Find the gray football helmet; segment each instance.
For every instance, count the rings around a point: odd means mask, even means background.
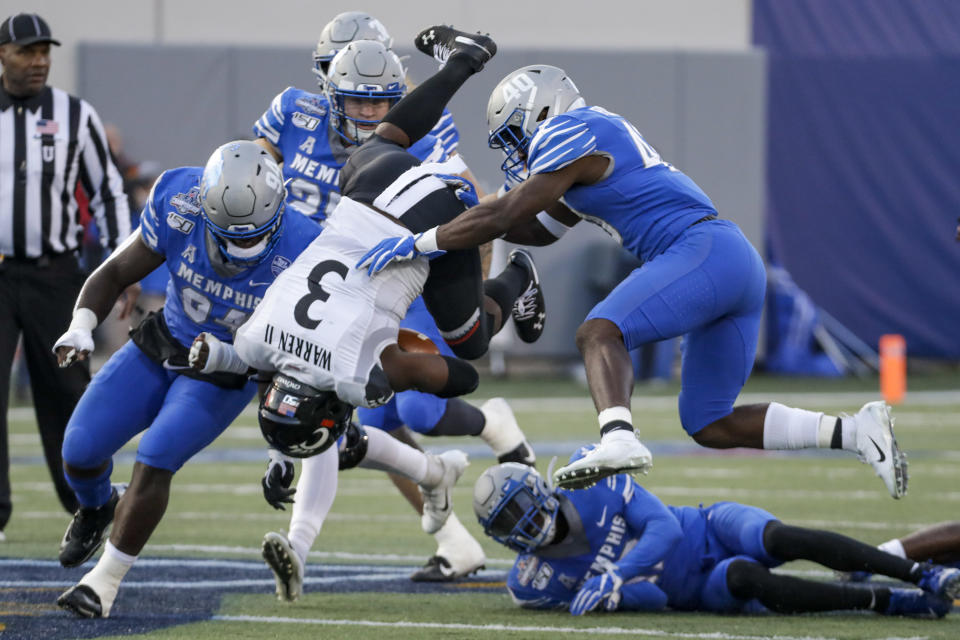
[[[553,491],[538,472],[530,466],[513,462],[507,462],[489,468],[483,472],[474,485],[473,506],[475,514],[487,535],[518,552],[530,552],[552,541],[554,535],[559,502]]]
[[[376,19],[367,13],[358,11],[350,11],[339,14],[323,27],[313,55],[314,66],[313,71],[317,78],[321,89],[325,89],[329,65],[336,53],[351,42],[359,40],[373,40],[381,43],[388,49],[392,48],[393,40],[383,25]]]
[[[507,157],[501,167],[511,178],[522,181],[525,168],[526,150],[541,121],[551,117],[586,105],[573,82],[562,69],[548,65],[530,65],[516,70],[500,81],[491,94],[487,108],[487,120],[489,132],[488,145],[492,148],[502,149]]]
[[[265,258],[279,239],[286,193],[280,168],[272,156],[261,146],[251,141],[239,140],[222,145],[210,157],[201,176],[200,201],[204,222],[216,241],[225,260],[238,264],[257,264]]]
[[[373,125],[379,124],[379,120],[365,120],[348,116],[345,111],[345,98],[389,100],[391,106],[401,99],[406,92],[404,69],[398,57],[381,42],[372,40],[358,40],[348,44],[336,54],[329,67],[325,92],[331,110],[330,125],[352,144],[360,144],[373,133]],[[360,128],[365,124],[369,128]]]

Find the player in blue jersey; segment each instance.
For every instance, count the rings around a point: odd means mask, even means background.
[[[225,430],[252,398],[256,385],[241,374],[201,374],[188,367],[188,349],[197,333],[208,332],[226,343],[249,316],[272,282],[322,230],[305,216],[284,209],[285,192],[281,171],[270,155],[251,141],[236,141],[219,147],[204,167],[183,167],[167,171],[157,179],[142,214],[139,233],[133,234],[88,279],[80,293],[69,330],[56,342],[55,351],[62,367],[87,358],[94,347],[91,332],[108,313],[121,290],[165,263],[171,275],[163,312],[149,315],[96,375],[82,397],[67,426],[63,449],[65,474],[81,505],[61,542],[59,558],[64,567],[77,567],[97,552],[109,523],[116,522],[99,563],[58,599],[58,605],[86,617],[108,617],[120,583],[162,517],[167,504],[172,476],[193,456]],[[131,481],[122,499],[111,486],[112,456],[133,437],[142,433]]]
[[[534,65],[512,72],[494,88],[488,106],[489,144],[506,152],[503,168],[514,187],[499,198],[489,198],[451,222],[421,233],[413,242],[386,239],[363,260],[372,270],[424,253],[470,247],[497,237],[529,245],[550,244],[582,219],[600,226],[643,262],[591,311],[576,333],[601,431],[600,447],[577,462],[557,470],[555,480],[566,488],[584,487],[616,472],[646,472],[652,464],[651,452],[636,438],[630,406],[633,372],[629,351],[643,344],[682,335],[684,344],[679,412],[683,427],[700,445],[717,448],[745,447],[770,449],[829,448],[849,450],[871,464],[893,497],[899,498],[907,491],[907,464],[894,439],[889,408],[882,402],[867,403],[855,416],[832,416],[775,403],[733,406],[752,369],[764,297],[765,271],[761,258],[733,222],[719,219],[713,203],[691,179],[663,160],[630,122],[599,107],[587,105],[572,82],[558,67]]]
[[[840,610],[866,610],[888,615],[943,616],[951,609],[953,598],[960,594],[960,570],[898,558],[840,534],[786,525],[761,508],[724,501],[704,508],[667,506],[625,474],[610,476],[585,491],[551,489],[534,469],[507,462],[487,469],[474,484],[474,511],[487,534],[520,554],[506,580],[513,601],[524,607],[541,609],[564,608],[577,616],[595,609],[611,611],[655,611],[665,609],[735,613],[795,613]],[[838,570],[866,569],[915,585],[921,589],[871,585],[866,587],[801,579],[769,571],[787,561],[804,559]]]
[[[323,28],[314,56],[314,69],[323,93],[313,94],[290,87],[280,94],[253,127],[258,142],[283,162],[284,176],[290,186],[288,206],[321,221],[327,217],[339,201],[339,175],[350,149],[369,138],[390,107],[406,93],[403,67],[389,48],[393,42],[381,24],[366,13],[349,12],[339,15]],[[362,425],[386,429],[411,446],[418,447],[405,427],[429,435],[474,435],[486,440],[501,461],[515,460],[533,463],[535,457],[506,402],[496,398],[478,408],[458,398],[444,399],[414,391],[398,393],[384,408],[358,410]],[[412,576],[417,580],[447,580],[466,575],[484,564],[483,550],[454,515],[436,535],[439,547],[426,566]],[[423,163],[448,161],[460,138],[446,108],[434,129],[441,131],[442,141],[428,134],[410,146],[406,151]],[[455,355],[445,342],[421,298],[416,300],[400,325],[430,337],[444,355]],[[391,474],[391,478],[416,510],[423,511],[418,487],[405,478]],[[311,500],[312,473],[317,464],[310,462],[297,483],[301,500]],[[457,316],[445,338],[457,341],[462,339],[464,316]],[[521,298],[525,310],[538,292],[531,290],[529,280]],[[472,179],[466,166],[457,161],[456,174]],[[311,516],[311,510],[298,510],[293,520]],[[299,530],[298,522],[293,521],[289,530]],[[448,292],[441,304],[450,304]],[[525,260],[527,256],[518,253],[516,260]],[[298,542],[299,549],[305,554],[303,541]]]

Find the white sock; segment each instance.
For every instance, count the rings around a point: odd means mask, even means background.
[[[317,455],[304,459],[301,465],[300,475],[296,488],[288,538],[295,552],[305,568],[307,555],[321,529],[334,501],[338,484],[338,448],[334,446]]]
[[[907,558],[906,553],[901,541],[898,539],[893,539],[879,545],[878,548],[883,551],[892,555],[905,559]]]
[[[763,448],[770,450],[814,448],[819,447],[818,440],[819,426],[823,414],[796,408],[791,408],[772,401],[768,406],[764,420],[763,443]]]
[[[86,574],[80,579],[79,583],[89,585],[96,593],[100,597],[103,617],[108,617],[120,585],[127,572],[136,560],[138,556],[133,556],[120,551],[108,540],[105,545],[102,556],[93,569]]]
[[[481,546],[458,519],[455,513],[451,513],[444,526],[433,535],[438,545],[436,555],[446,558],[456,570],[464,568],[456,565],[468,562],[472,566],[484,563],[485,555]]]
[[[366,432],[368,436],[368,446],[366,455],[359,465],[360,467],[385,471],[402,475],[419,484],[427,483],[435,485],[438,480],[433,479],[442,476],[442,467],[423,452],[413,448],[381,430],[373,427],[367,427]]]

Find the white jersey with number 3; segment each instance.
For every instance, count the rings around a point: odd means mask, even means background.
[[[421,258],[399,263],[370,277],[365,269],[353,268],[366,252],[384,238],[411,235],[409,230],[368,207],[344,197],[329,217],[325,229],[273,283],[248,321],[238,330],[234,342],[238,354],[248,365],[263,371],[278,371],[321,390],[334,390],[342,400],[356,406],[380,406],[390,397],[368,398],[366,392],[369,375],[384,348],[396,342],[400,322],[413,300],[420,294],[429,270],[427,259]]]

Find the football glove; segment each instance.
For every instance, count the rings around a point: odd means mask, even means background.
[[[295,467],[292,459],[273,449],[270,449],[268,467],[262,479],[263,494],[266,501],[277,510],[285,510],[284,503],[290,504],[294,503],[293,496],[296,490],[291,487],[295,473]]]
[[[459,175],[443,174],[438,173],[434,175],[453,189],[456,197],[464,203],[469,208],[479,204],[479,198],[475,186],[468,180]]]
[[[585,581],[569,606],[571,614],[578,616],[593,610],[602,604],[603,608],[608,611],[613,611],[617,609],[621,600],[620,589],[623,583],[622,577],[614,565],[609,564],[604,574],[593,577]]]
[[[436,236],[437,228],[434,227],[424,232],[409,236],[385,238],[365,254],[356,264],[356,268],[368,267],[367,272],[371,277],[392,263],[414,259],[420,256],[425,256],[429,259],[443,254],[446,252],[437,248]]]

